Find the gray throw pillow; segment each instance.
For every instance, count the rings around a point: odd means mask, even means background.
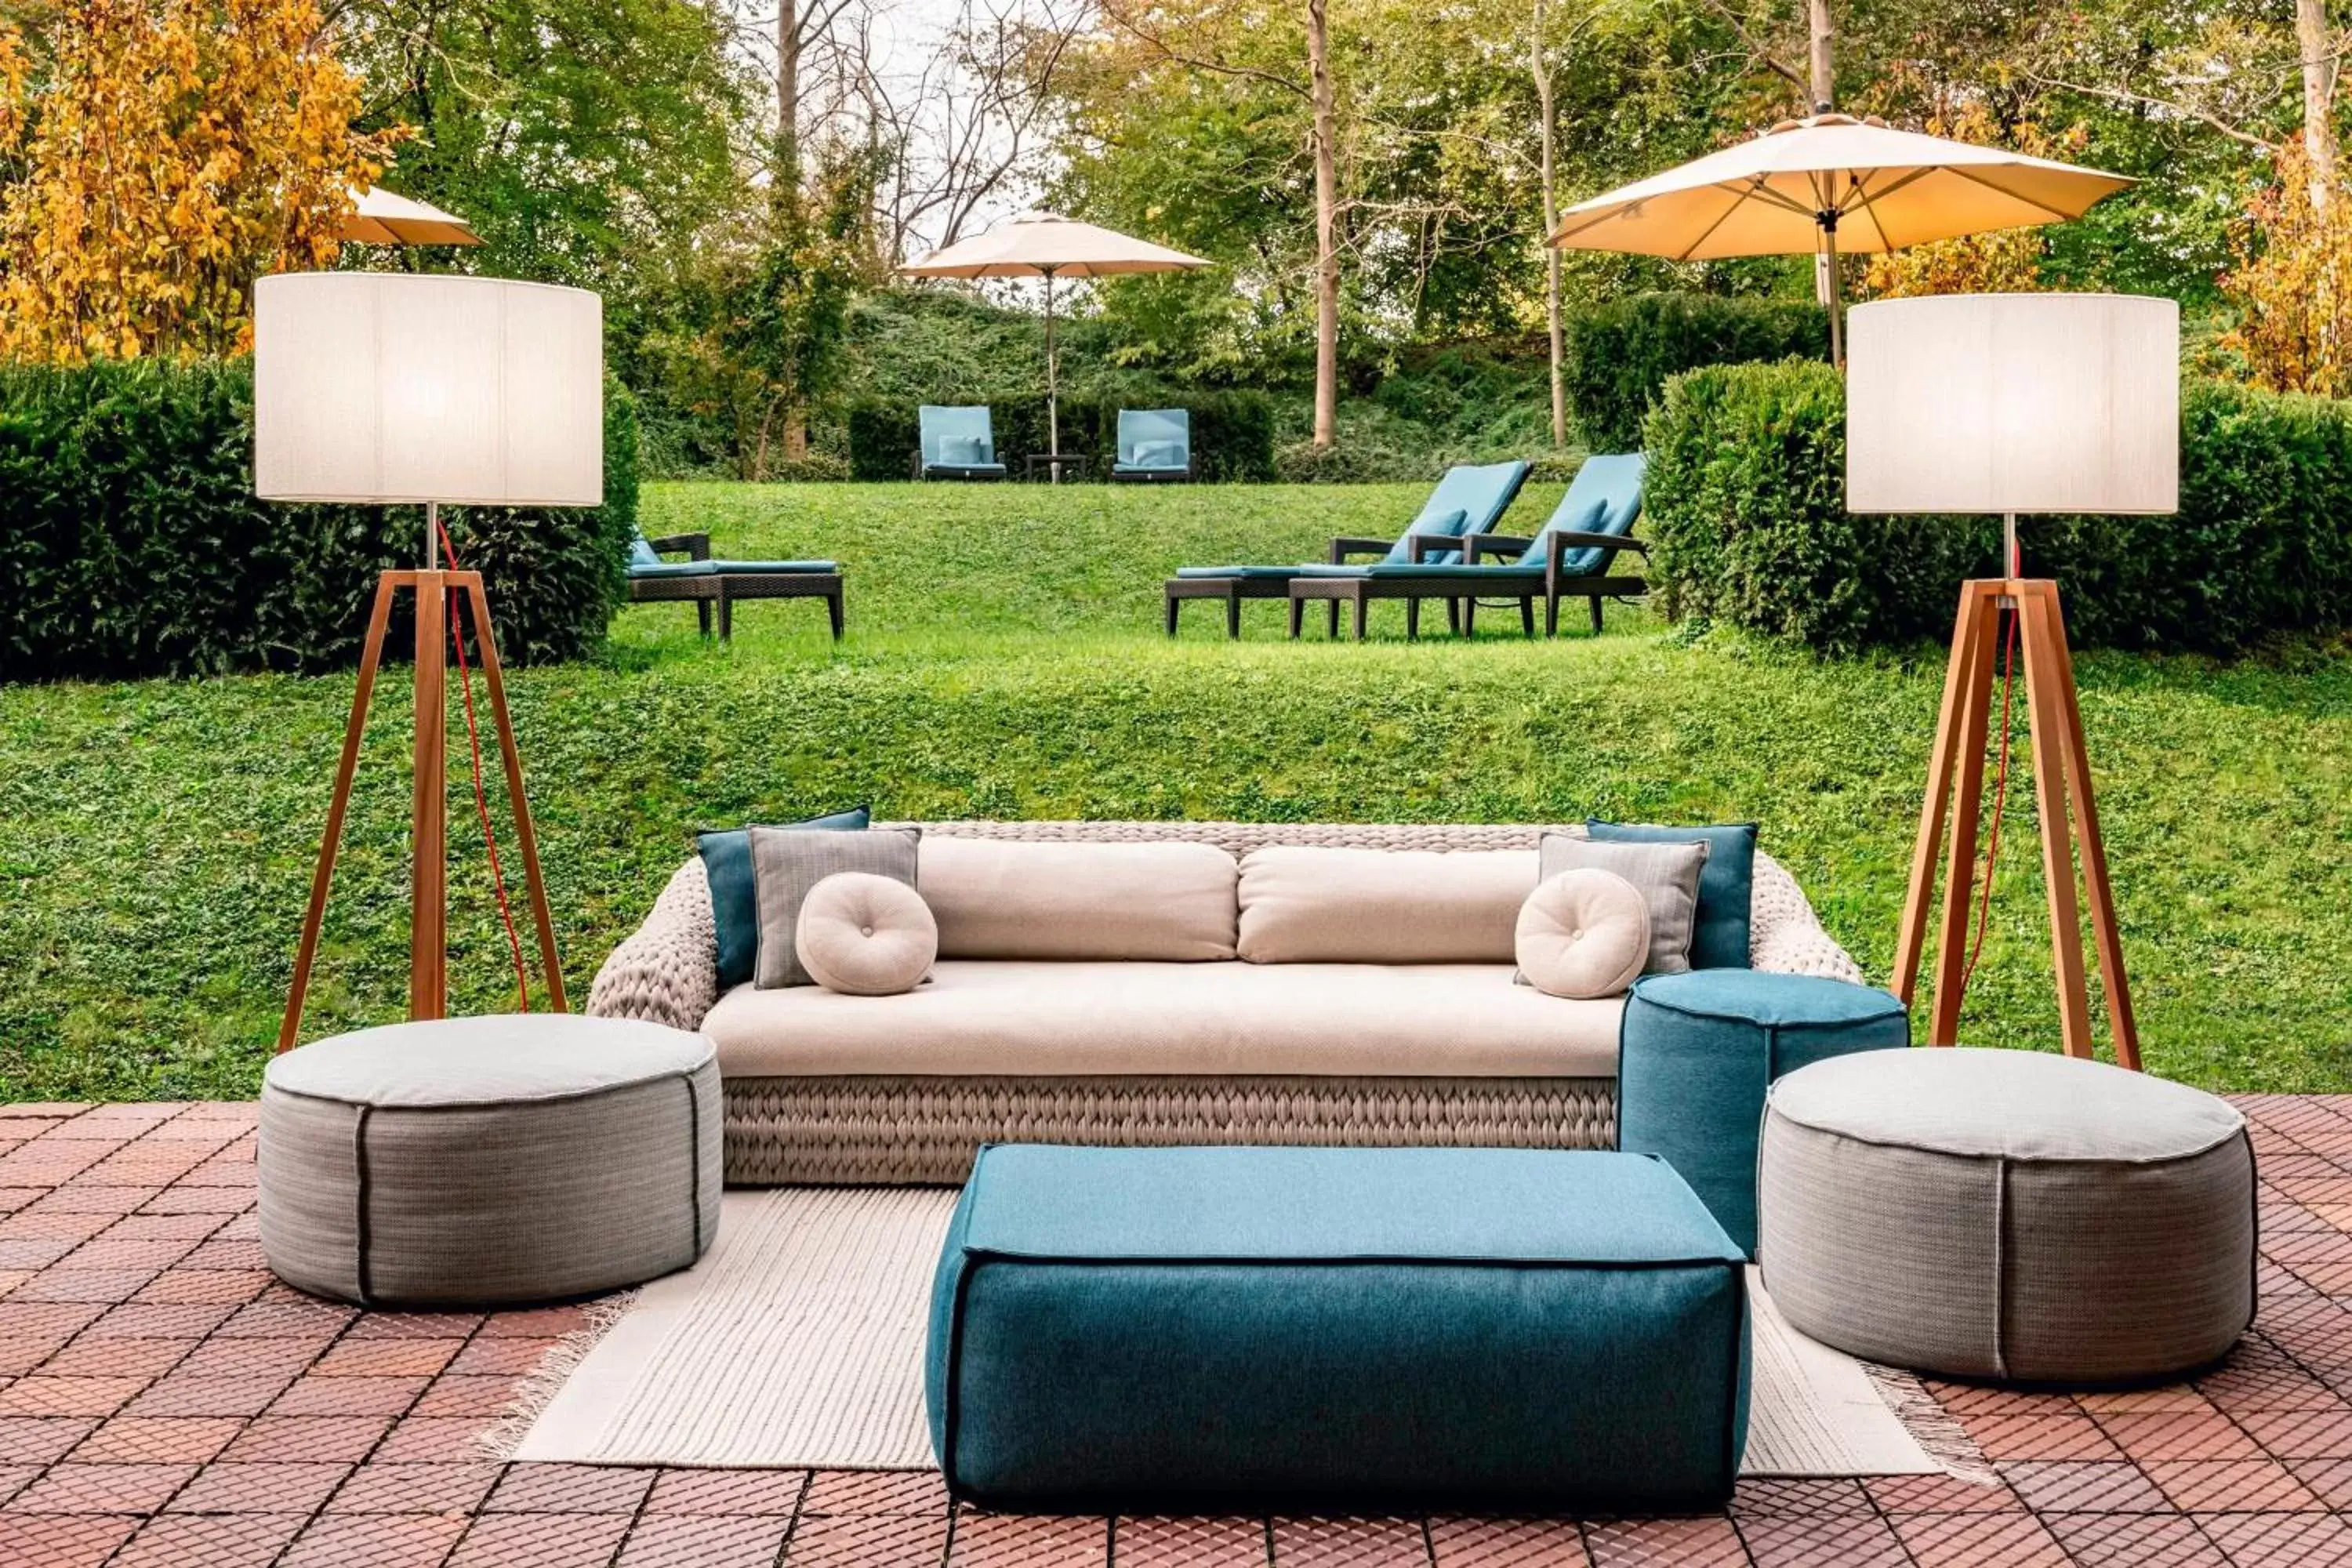
[[[771,989],[815,984],[796,952],[796,929],[803,901],[816,884],[835,873],[857,872],[884,876],[913,887],[917,882],[919,828],[893,828],[850,832],[754,826],[750,831],[759,920],[759,939],[753,978],[756,988]]]
[[[1698,885],[1710,848],[1705,840],[1680,843],[1597,840],[1580,836],[1555,833],[1543,836],[1539,855],[1539,881],[1570,869],[1597,868],[1621,876],[1640,890],[1651,914],[1650,946],[1643,973],[1677,973],[1688,971],[1696,915]]]

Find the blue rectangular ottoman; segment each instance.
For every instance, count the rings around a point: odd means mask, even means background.
[[[1748,1322],[1741,1253],[1684,1182],[1660,1160],[1614,1152],[1462,1149],[1102,1148],[1005,1145],[982,1150],[952,1221],[935,1283],[926,1373],[932,1442],[952,1493],[989,1508],[1033,1511],[1419,1510],[1679,1511],[1717,1507],[1730,1495],[1746,1432]]]

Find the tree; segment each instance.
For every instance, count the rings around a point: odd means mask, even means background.
[[[352,130],[361,89],[341,60],[313,0],[81,0],[47,13],[48,32],[28,42],[17,29],[0,29],[0,355],[72,363],[92,358],[230,353],[250,345],[250,284],[268,271],[331,266],[355,190],[372,184],[400,132],[394,126],[371,136]]]
[[[2222,347],[2240,355],[2247,378],[2258,386],[2337,397],[2352,395],[2352,205],[2340,181],[2322,197],[2309,189],[2320,179],[2299,142],[2290,142],[2278,152],[2279,178],[2252,203],[2241,264],[2223,279],[2224,296],[2238,309],[2238,322],[2222,339]]]
[[[1549,237],[1559,227],[1556,90],[1545,50],[1546,0],[1534,0],[1530,33],[1530,70],[1536,91],[1539,121],[1540,175],[1546,258],[1546,307],[1551,439],[1555,448],[1565,447],[1567,439],[1562,269],[1560,253],[1549,245]]]
[[[1329,448],[1336,441],[1339,275],[1339,251],[1338,117],[1329,58],[1328,0],[1307,0],[1307,32],[1312,113],[1316,222],[1316,359],[1312,442],[1317,448]]]

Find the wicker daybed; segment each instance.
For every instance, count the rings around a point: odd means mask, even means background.
[[[588,1011],[707,1031],[718,1041],[724,1079],[729,1184],[960,1184],[982,1142],[1418,1144],[1607,1147],[1614,1141],[1615,1026],[1623,1001],[1563,1002],[1510,984],[1509,963],[1494,964],[1026,963],[952,963],[944,941],[930,1009],[908,1006],[914,997],[846,997],[733,987],[720,1013],[715,928],[702,861],[691,858],[674,874],[643,925],[613,952],[594,982]],[[1328,1025],[1347,1029],[1350,970],[1368,995],[1396,996],[1423,986],[1439,1005],[1409,1010],[1430,1026],[1402,1057],[1391,1037],[1372,1071],[1246,1071],[1261,1036],[1247,1021],[1230,1035],[1244,1070],[1152,1071],[1160,1037],[1182,1033],[1184,1010],[1235,982],[1283,984],[1282,969],[1316,970],[1340,1002]],[[1336,825],[1140,822],[959,822],[918,825],[926,837],[1043,843],[1212,845],[1237,858],[1271,845],[1392,850],[1525,850],[1530,888],[1540,826]],[[900,1039],[891,1025],[935,1016],[941,1000],[987,967],[1028,970],[1031,984],[1082,986],[1107,1040],[1132,1041],[1133,1071],[1102,1070],[1103,1048],[1083,1038],[1053,1047],[1081,1071],[989,1072],[955,1040]],[[1860,981],[1855,963],[1822,929],[1792,877],[1760,851],[1755,866],[1750,954],[1753,968]],[[1304,1058],[1297,1035],[1316,1026],[1311,1007],[1305,1019],[1266,1020],[1265,1051],[1291,1069]],[[1557,1048],[1536,1037],[1493,1046],[1496,1020],[1475,1016],[1500,1014],[1502,1029],[1556,1017],[1574,1035]],[[851,1068],[834,1071],[824,1027],[853,1017],[865,1026],[836,1053]],[[1308,1042],[1314,1059],[1343,1060],[1347,1041]],[[867,1071],[878,1060],[920,1063],[927,1070]],[[769,1008],[763,1038],[744,1028]],[[1530,1071],[1528,1061],[1558,1061],[1563,1071]],[[1367,1033],[1395,1029],[1384,1016]]]

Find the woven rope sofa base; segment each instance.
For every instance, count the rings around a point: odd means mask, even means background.
[[[961,1184],[983,1142],[1050,1142],[1134,1146],[1232,1143],[1360,1146],[1493,1146],[1566,1149],[1611,1147],[1614,1141],[1615,1081],[1612,1079],[1192,1077],[882,1077],[740,1078],[724,1082],[727,1184]]]

